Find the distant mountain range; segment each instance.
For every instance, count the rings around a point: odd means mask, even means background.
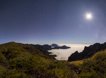
[[[77,51],[71,55],[68,59],[68,61],[73,61],[80,60],[88,58],[92,56],[99,51],[106,49],[106,42],[102,44],[98,43],[96,43],[87,47],[86,46],[82,52],[79,52]]]
[[[58,44],[54,44],[48,45],[49,44],[40,45],[38,44],[33,46],[40,48],[41,48],[47,51],[53,49],[67,49],[71,47],[65,46],[67,45],[59,46]]]

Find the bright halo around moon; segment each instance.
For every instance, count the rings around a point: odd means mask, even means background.
[[[87,13],[86,12],[85,17],[87,20],[92,20],[93,16],[92,17],[92,13]]]

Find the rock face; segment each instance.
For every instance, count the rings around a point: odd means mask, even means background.
[[[68,61],[72,61],[85,59],[91,57],[92,56],[99,51],[106,49],[106,42],[102,44],[98,43],[93,44],[95,45],[90,45],[89,47],[85,47],[83,51],[79,53],[78,51],[77,51],[71,55],[68,59]]]

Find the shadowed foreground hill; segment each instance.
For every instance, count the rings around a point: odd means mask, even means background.
[[[45,51],[40,48],[39,50],[39,48],[34,46],[34,45],[23,44],[12,42],[4,44],[2,44],[0,46],[0,78],[77,78],[76,72],[75,74],[74,71],[70,70],[70,68],[69,68],[67,63],[65,62],[61,62],[57,61],[47,54],[49,53],[42,52]]]

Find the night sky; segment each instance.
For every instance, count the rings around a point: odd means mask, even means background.
[[[106,40],[106,0],[0,0],[0,43],[2,43],[12,41],[27,43],[41,43],[39,44],[48,43],[86,43],[105,42]],[[93,18],[91,19],[93,20],[86,20],[85,17],[85,13],[88,12],[92,13]]]

